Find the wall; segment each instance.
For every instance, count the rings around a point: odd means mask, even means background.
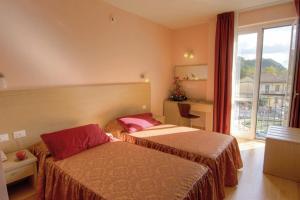
[[[137,82],[142,81],[139,74],[144,73],[151,81],[152,93],[151,97],[152,111],[157,114],[162,114],[163,100],[167,97],[172,77],[170,31],[168,29],[116,8],[99,0],[83,1],[79,0],[23,1],[13,1],[7,0],[0,3],[0,70],[6,77],[8,89],[14,89],[63,85],[94,84],[94,83]],[[116,18],[114,22],[110,21],[112,17]]]
[[[255,25],[256,24],[267,23],[280,21],[296,17],[296,12],[294,4],[291,2],[289,3],[281,4],[279,5],[262,8],[248,11],[240,12],[238,22],[239,26]]]
[[[196,26],[175,30],[172,33],[172,65],[183,65],[208,64],[208,80],[204,81],[183,81],[182,85],[188,97],[206,100],[213,100],[213,85],[214,57],[214,49],[215,31],[215,27],[216,19],[213,19],[208,22]],[[189,50],[193,50],[195,57],[192,59],[184,58],[184,53]]]
[[[65,85],[98,83],[129,82],[141,81],[140,74],[144,72],[151,81],[152,93],[152,111],[157,114],[162,114],[163,101],[169,93],[170,85],[173,74],[173,65],[202,64],[208,64],[208,81],[184,82],[183,86],[189,97],[209,100],[213,100],[215,28],[216,18],[212,19],[205,23],[195,26],[171,31],[163,27],[109,5],[99,0],[91,0],[84,3],[80,0],[25,1],[11,1],[7,0],[0,4],[0,72],[5,74],[9,89]],[[275,6],[243,12],[239,12],[239,26],[243,26],[289,18],[296,15],[292,2]],[[191,60],[183,58],[184,52],[189,49],[194,49],[195,58]],[[112,15],[116,19],[113,24],[110,19]]]

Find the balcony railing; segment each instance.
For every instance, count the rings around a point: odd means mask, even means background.
[[[259,95],[257,115],[256,126],[256,133],[257,137],[265,137],[269,126],[274,125],[284,126],[287,125],[288,109],[287,111],[289,101],[284,94],[274,94],[264,93]],[[241,100],[238,106],[239,107],[238,112],[238,122],[239,130],[243,131],[248,132],[250,131],[251,123],[252,101],[250,96],[244,97]],[[249,101],[245,100],[249,98]]]
[[[257,118],[256,131],[257,137],[265,137],[269,126],[276,125],[280,126],[284,126],[287,125],[287,118],[288,112],[286,108],[287,108],[289,102],[288,101],[285,95],[286,94],[270,94],[266,93],[268,94],[260,94],[259,99],[258,105]]]

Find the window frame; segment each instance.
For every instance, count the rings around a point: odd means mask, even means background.
[[[231,110],[232,108],[231,115],[231,134],[242,138],[251,139],[255,139],[256,137],[257,115],[259,103],[258,96],[259,98],[260,77],[261,65],[263,50],[263,43],[264,31],[265,29],[276,28],[286,26],[293,26],[296,18],[290,18],[290,19],[274,22],[259,24],[248,26],[242,26],[238,27],[235,40],[235,49],[233,61],[234,62],[232,72],[232,76],[234,79],[236,75],[237,59],[237,52],[238,46],[237,42],[238,36],[242,34],[246,34],[257,33],[256,56],[256,71],[254,77],[255,80],[259,80],[254,82],[254,89],[251,118],[251,127],[249,133],[245,132],[234,132],[232,126],[233,128],[234,114],[233,116],[234,111],[235,95],[235,83],[232,79],[232,95]]]

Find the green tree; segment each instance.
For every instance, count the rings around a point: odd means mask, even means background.
[[[255,67],[250,65],[246,65],[248,66],[242,66],[241,69],[241,78],[247,77],[254,78],[255,72]]]
[[[265,68],[264,67],[263,72],[268,73],[275,75],[277,75],[282,71],[277,68],[273,66],[269,66]]]

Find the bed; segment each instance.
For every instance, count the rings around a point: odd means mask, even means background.
[[[216,189],[219,200],[225,198],[225,186],[236,186],[238,183],[237,170],[243,166],[237,141],[233,136],[210,132],[188,127],[182,127],[174,125],[166,124],[157,125],[144,130],[131,133],[126,132],[123,127],[122,128],[116,119],[108,123],[105,129],[115,135],[122,140],[127,142],[154,149],[167,153],[179,156],[186,159],[199,163],[204,164],[212,170],[215,182],[216,182]]]
[[[39,169],[38,190],[38,199],[53,200],[74,200],[78,199],[89,200],[112,199],[116,200],[121,199],[147,199],[160,200],[171,199],[210,200],[217,199],[214,180],[211,172],[207,167],[170,155],[121,141],[113,141],[87,150],[75,155],[59,161],[54,161],[47,148],[42,142],[34,145],[31,150],[38,158]]]

